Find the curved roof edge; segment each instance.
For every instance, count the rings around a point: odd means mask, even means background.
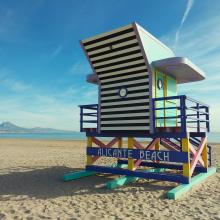
[[[205,79],[205,73],[198,67],[188,59],[184,57],[170,57],[172,58],[168,58],[159,60],[152,62],[153,67],[154,67],[163,72],[175,78],[176,79],[178,84],[185,83],[200,81]]]

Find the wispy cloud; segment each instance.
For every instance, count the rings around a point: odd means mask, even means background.
[[[31,87],[31,85],[26,84],[23,82],[14,78],[13,77],[12,71],[4,67],[2,68],[0,68],[0,85],[10,90],[11,91],[17,92],[21,92],[25,91]]]
[[[174,46],[172,47],[176,48],[177,45],[179,40],[181,30],[183,26],[183,25],[185,22],[188,16],[190,11],[192,8],[194,1],[195,0],[188,0],[186,8],[184,12],[184,14],[181,21],[180,26],[179,25],[177,32],[176,30],[175,39]]]
[[[188,58],[198,66],[204,71],[206,75],[206,79],[203,81],[192,83],[179,85],[179,93],[188,95],[194,98],[206,103],[210,105],[211,117],[211,124],[214,131],[220,131],[219,122],[219,107],[218,103],[220,102],[219,96],[220,92],[219,79],[220,81],[220,37],[220,28],[219,24],[220,16],[216,15],[217,16],[211,16],[205,19],[200,20],[196,23],[182,27],[181,37],[179,40],[179,47],[174,48],[175,50],[176,56],[184,56]],[[168,46],[172,47],[172,36],[174,36],[176,32],[172,31],[170,33],[160,39],[168,45]]]
[[[60,46],[56,46],[58,47],[52,52],[51,57],[53,58],[60,54],[60,53],[63,49],[63,45],[58,45]]]
[[[83,74],[81,75],[86,75],[91,73],[92,71],[90,67],[89,66],[88,62],[76,61],[78,62],[76,62],[71,66],[69,70],[69,74],[74,75]]]

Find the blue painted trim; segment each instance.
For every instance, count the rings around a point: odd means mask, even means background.
[[[150,162],[142,161],[140,165],[141,166],[149,167],[160,168],[170,169],[177,170],[181,170],[183,169],[182,165],[171,164],[163,163],[158,163]],[[207,168],[199,166],[195,167],[195,172],[202,173],[203,173],[207,172]],[[118,160],[118,164],[128,164],[128,161],[126,160]]]
[[[83,119],[83,108],[80,107],[80,132],[83,132],[83,121],[82,123]]]
[[[181,131],[185,133],[187,132],[186,123],[186,111],[185,106],[186,108],[185,104],[186,106],[185,99],[186,101],[186,96],[182,96],[180,99],[180,105],[181,121]]]
[[[83,132],[84,130],[84,124],[87,123],[91,123],[96,124],[96,130],[98,130],[98,124],[99,120],[98,109],[99,105],[97,104],[92,104],[88,105],[82,105],[78,106],[80,107],[80,131]],[[86,120],[85,121],[84,116],[95,117],[97,118],[94,120]],[[91,110],[91,112],[86,112],[85,114],[84,110]],[[95,113],[94,111],[95,109]]]
[[[186,136],[186,134],[182,132],[159,132],[151,133],[153,134],[143,131],[113,131],[109,132],[103,131],[100,133],[93,131],[86,131],[86,136],[89,137],[127,137],[132,136],[130,137],[145,138],[185,138]]]
[[[206,137],[206,132],[191,132],[189,133],[190,137]]]
[[[209,116],[209,107],[199,102],[187,97],[184,95],[180,96],[174,96],[157,98],[151,99],[151,107],[150,112],[151,112],[150,116],[152,120],[150,124],[150,133],[146,131],[125,131],[119,132],[121,131],[111,132],[100,132],[100,105],[96,104],[86,105],[80,105],[80,132],[84,131],[83,126],[84,128],[84,123],[96,123],[97,131],[87,131],[87,136],[98,136],[103,136],[103,135],[107,137],[111,136],[111,134],[120,132],[120,136],[127,136],[131,135],[137,137],[147,137],[146,135],[154,134],[159,135],[157,132],[156,119],[176,119],[180,118],[180,132],[168,132],[160,133],[161,137],[165,137],[170,138],[168,137],[181,138],[186,137],[187,133],[187,123],[192,123],[196,124],[197,132],[195,133],[200,133],[201,128],[199,127],[205,123],[206,127],[205,128],[208,133],[210,131]],[[159,110],[165,110],[172,109],[176,109],[180,110],[180,115],[175,116],[159,117],[155,117],[155,112]],[[158,108],[155,107],[157,101],[171,100],[175,100],[179,100],[180,105],[176,107]],[[97,116],[97,120],[84,120],[82,116]],[[196,106],[186,107],[186,100],[196,103]],[[95,110],[97,112],[85,113],[83,112],[84,109]],[[192,114],[187,114],[187,110],[191,110],[196,111],[196,114]],[[202,119],[200,118],[205,115],[206,119]],[[205,109],[205,111],[200,111],[200,109]],[[191,121],[187,121],[187,119],[191,119]],[[196,116],[196,118],[192,117],[194,115]],[[125,98],[127,97],[122,97]]]
[[[175,109],[179,109],[179,107],[158,107],[160,108],[155,108],[155,110],[166,110]]]
[[[152,133],[155,133],[156,131],[156,113],[155,108],[156,110],[155,106],[156,108],[155,101],[156,100],[152,99],[152,115],[153,113],[152,120],[152,129],[151,127]]]
[[[128,136],[139,138],[173,138],[175,139],[180,138],[184,138],[186,137],[186,133],[180,132],[182,133],[172,132],[156,132],[151,134],[143,131],[119,131],[105,132],[97,133],[99,132],[90,131],[86,131],[86,136],[89,137],[130,137]],[[206,132],[191,132],[189,133],[190,137],[206,137]]]
[[[159,101],[170,100],[179,99],[183,97],[187,98],[186,97],[185,95],[180,95],[178,96],[172,96],[164,97],[154,98],[155,101]]]
[[[149,172],[149,173],[142,171],[131,171],[126,169],[114,168],[106,167],[102,166],[90,165],[91,166],[86,166],[86,170],[89,171],[93,171],[103,173],[109,173],[113,174],[130,176],[148,179],[152,179],[166,181],[181,183],[185,183],[185,184],[189,183],[189,182],[188,178],[181,175],[176,174],[160,173],[153,173]]]
[[[159,161],[170,162],[183,163],[187,163],[188,161],[188,153],[184,152],[170,151],[161,151],[151,150],[137,149],[117,148],[109,148],[91,147],[87,147],[87,155],[94,156],[110,157],[119,158],[130,158],[137,159],[150,160]]]
[[[187,131],[187,127],[188,123],[192,123],[195,124],[197,132],[201,132],[199,131],[202,130],[204,122],[205,124],[205,128],[208,133],[210,129],[209,120],[209,107],[206,105],[200,102],[188,97],[184,95],[180,95],[182,96],[173,96],[167,97],[153,98],[154,102],[160,101],[171,100],[178,100],[179,104],[179,106],[174,107],[154,108],[154,120],[161,119],[177,118],[176,119],[180,118],[180,124],[181,132],[185,135]],[[174,109],[174,108],[178,109],[180,111],[180,115],[169,117],[155,117],[155,112],[158,111],[163,110]],[[197,112],[195,113],[197,114],[191,114],[188,110]],[[204,120],[202,116],[204,116],[205,114],[206,119]],[[190,102],[189,106],[185,105]],[[186,119],[191,119],[191,121],[190,121]],[[156,125],[154,131],[157,127]],[[191,116],[195,116],[196,117],[191,117]]]
[[[79,105],[80,108],[83,108],[92,110],[96,110],[98,106],[98,104],[89,104],[85,105]]]

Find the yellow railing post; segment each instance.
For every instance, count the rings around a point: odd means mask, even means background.
[[[92,137],[87,137],[87,147],[92,147]],[[91,165],[92,163],[92,156],[87,155],[87,165]]]
[[[134,168],[134,159],[130,158],[128,158],[128,168],[129,170],[133,170]],[[133,149],[134,146],[133,141],[133,137],[128,137],[128,149]]]
[[[160,148],[160,138],[158,138],[158,140],[155,145],[155,150],[158,150],[159,152]]]
[[[208,151],[207,147],[208,149],[207,142],[207,138],[206,141],[204,148],[202,152],[202,158],[204,162],[204,165],[207,169],[208,167]]]
[[[191,174],[190,176],[190,145],[188,135],[186,138],[182,138],[181,143],[182,141],[182,152],[184,152],[188,153],[188,163],[183,163],[183,176],[188,177],[190,181]]]

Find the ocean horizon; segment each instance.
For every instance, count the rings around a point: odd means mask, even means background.
[[[60,133],[0,133],[0,139],[4,139],[8,138],[17,139],[15,138],[22,139],[37,139],[56,140],[85,140],[86,136],[85,133],[79,132],[64,132]],[[212,133],[208,133],[208,142],[211,143],[220,143],[220,132],[210,132]],[[108,139],[110,138],[105,138]]]

